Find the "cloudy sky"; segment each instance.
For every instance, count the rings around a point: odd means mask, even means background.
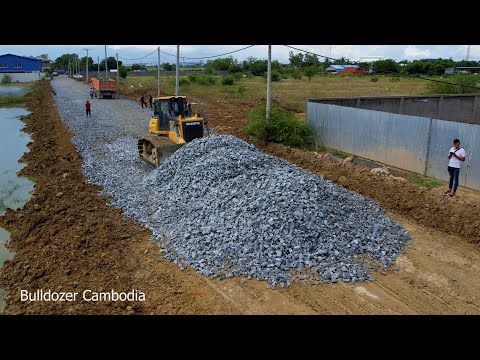
[[[346,57],[354,61],[364,61],[375,60],[379,58],[391,58],[397,60],[411,60],[425,58],[451,58],[455,60],[465,59],[467,55],[467,45],[326,45],[291,45],[302,49],[334,58]],[[85,48],[90,48],[89,56],[102,59],[105,54],[104,45],[0,45],[0,54],[11,53],[26,56],[36,56],[46,53],[52,60],[65,53],[77,53],[82,57],[86,55]],[[156,53],[139,60],[132,60],[145,56],[154,51],[160,46],[162,51],[172,54],[176,53],[176,45],[107,45],[107,56],[114,56],[118,52],[120,60],[127,64],[138,62],[149,63],[156,63],[157,59]],[[236,50],[246,46],[244,45],[181,45],[180,50],[180,56],[191,57],[200,57],[216,55]],[[258,58],[267,58],[267,45],[257,45],[248,49],[232,54],[236,58],[241,61],[250,56]],[[272,50],[272,59],[284,63],[288,62],[288,53],[293,50],[280,45],[273,45]],[[480,60],[480,45],[472,45],[470,49],[470,60]],[[162,53],[161,62],[174,62],[175,58]],[[198,60],[185,59],[184,62]]]

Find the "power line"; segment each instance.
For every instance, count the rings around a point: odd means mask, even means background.
[[[144,59],[145,58],[155,53],[156,52],[158,51],[156,50],[152,51],[154,52],[149,53],[149,54],[139,58],[135,58],[131,59],[127,58],[119,57],[120,59],[125,60],[131,61]]]
[[[241,51],[245,50],[254,46],[256,45],[249,45],[249,46],[239,49],[225,53],[216,55],[200,57],[192,57],[182,56],[183,59],[197,59],[197,60],[201,59],[205,59],[219,57],[235,53]],[[140,60],[145,58],[153,54],[158,51],[156,50],[144,56],[139,58],[132,58],[134,59],[119,57],[119,58],[123,60],[127,60],[131,61]],[[176,55],[163,51],[159,52],[176,58]]]
[[[182,57],[185,59],[206,59],[210,58],[219,57],[227,55],[241,51],[245,50],[254,46],[256,45],[249,45],[249,46],[239,49],[229,52],[217,55],[201,57]]]
[[[396,71],[385,70],[381,69],[375,69],[372,65],[372,70],[378,70],[384,72],[412,78],[429,81],[446,84],[460,86],[465,88],[480,89],[480,87],[462,84],[455,83],[439,80],[427,78],[417,75],[402,74]],[[335,61],[337,61],[340,59],[337,59],[329,57],[319,54],[307,51],[308,50],[300,49],[292,46],[286,45],[282,45],[289,48],[290,48],[310,54],[318,56]],[[348,62],[352,63],[351,61]]]

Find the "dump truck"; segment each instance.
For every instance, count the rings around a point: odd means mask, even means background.
[[[97,79],[95,77],[91,79],[91,83],[94,91],[94,96],[100,99],[105,98],[109,98],[114,99],[116,94],[116,89],[117,85],[115,80],[111,79],[107,79],[105,80],[102,78]]]

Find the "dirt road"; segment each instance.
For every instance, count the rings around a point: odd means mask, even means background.
[[[25,120],[33,138],[29,153],[23,157],[29,163],[20,174],[34,178],[36,185],[33,198],[21,211],[9,211],[0,221],[0,226],[15,228],[10,244],[16,255],[14,259],[6,263],[1,273],[0,282],[9,292],[6,313],[79,314],[302,314],[478,314],[480,301],[480,253],[477,243],[479,230],[472,219],[461,216],[459,227],[451,229],[440,221],[450,207],[477,206],[476,203],[462,203],[462,199],[445,204],[435,202],[435,192],[400,186],[388,189],[390,185],[379,181],[384,200],[375,199],[390,211],[390,216],[404,225],[410,232],[414,242],[387,273],[374,272],[375,281],[355,284],[340,283],[319,285],[297,284],[282,289],[270,290],[265,282],[249,281],[240,286],[239,279],[211,280],[188,269],[182,272],[177,266],[166,260],[159,260],[158,246],[148,240],[149,232],[142,227],[124,219],[120,210],[106,205],[107,198],[96,195],[99,187],[86,183],[81,171],[81,159],[70,141],[72,134],[66,129],[53,102],[49,83],[43,83],[44,89],[29,96],[28,109],[33,112]],[[146,302],[78,303],[29,303],[20,301],[19,289],[48,289],[66,291],[80,291],[88,288],[121,291],[137,289],[146,293]],[[256,144],[264,150],[285,158],[309,170],[325,175],[353,190],[374,194],[374,189],[365,185],[367,174],[353,164],[344,167],[318,160],[310,160],[313,155],[279,146]],[[247,108],[234,108],[228,104],[205,104],[212,125],[222,132],[243,136],[240,131]],[[425,193],[432,198],[432,202],[425,202]],[[426,204],[433,207],[424,211]],[[232,117],[225,120],[225,113]]]

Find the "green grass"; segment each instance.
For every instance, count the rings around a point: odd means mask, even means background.
[[[8,95],[4,95],[6,96],[0,96],[0,107],[6,107],[13,106],[26,103],[25,102],[25,100],[24,96]]]
[[[378,76],[378,82],[371,82],[369,76],[361,77],[350,77],[347,81],[344,77],[328,76],[314,76],[309,82],[306,77],[300,80],[291,78],[285,79],[272,83],[272,101],[287,110],[299,113],[305,112],[306,100],[308,98],[341,97],[406,95],[424,95],[428,92],[426,81],[410,78],[403,78],[397,82],[391,82],[389,76]],[[264,77],[248,76],[239,78],[233,86],[222,86],[223,76],[209,75],[215,81],[215,85],[209,82],[201,81],[204,85],[195,80],[207,75],[197,74],[194,81],[187,77],[191,84],[184,86],[180,86],[180,94],[199,99],[210,101],[218,99],[224,99],[231,103],[250,104],[266,97],[266,82]],[[120,85],[123,94],[141,91],[156,93],[157,81],[154,76],[136,77],[132,76],[121,80]],[[161,76],[161,91],[167,94],[173,94],[175,90],[175,76]]]
[[[413,176],[408,179],[410,183],[411,183],[415,185],[426,187],[430,189],[437,188],[443,185],[438,181],[434,179],[425,178],[416,176]]]

